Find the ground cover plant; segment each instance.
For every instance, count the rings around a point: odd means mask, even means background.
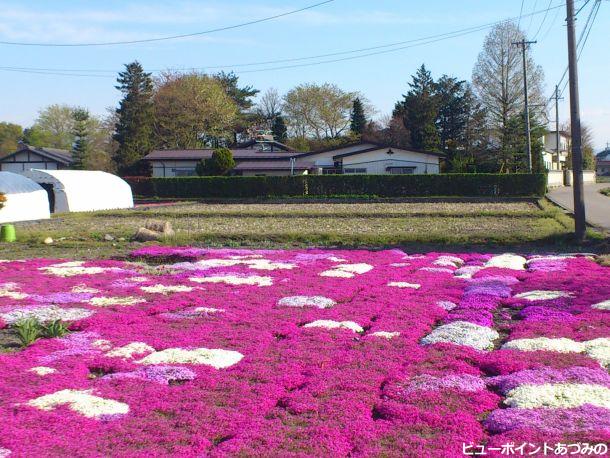
[[[489,456],[507,456],[500,451],[505,444],[593,444],[599,457],[610,439],[610,344],[610,269],[582,255],[451,254],[443,253],[412,254],[399,250],[276,250],[212,249],[151,246],[135,251],[128,261],[104,260],[33,259],[0,262],[0,333],[11,331],[15,324],[34,319],[42,325],[64,322],[67,335],[38,339],[27,347],[0,352],[0,456],[401,456],[458,457],[471,447],[485,447]]]

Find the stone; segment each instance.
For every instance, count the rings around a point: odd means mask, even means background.
[[[54,243],[54,240],[50,237],[48,237],[44,239],[43,243],[49,245]]]

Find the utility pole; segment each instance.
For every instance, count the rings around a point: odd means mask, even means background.
[[[575,36],[574,0],[567,0],[566,3],[569,70],[570,102],[570,110],[572,145],[573,192],[574,200],[575,232],[576,241],[581,242],[584,240],[586,227],[585,218],[585,211],[583,181],[582,146],[580,113],[577,59],[577,46]]]
[[[556,85],[554,98],[555,102],[555,128],[556,144],[557,164],[558,170],[561,170],[560,165],[561,165],[560,158],[560,145],[559,122],[559,100],[562,100],[563,98],[559,96],[559,89],[558,85]]]
[[[525,100],[524,111],[525,130],[528,164],[528,169],[531,174],[532,172],[532,162],[531,139],[531,130],[529,112],[528,90],[527,77],[527,47],[531,44],[537,43],[537,41],[526,41],[525,38],[518,42],[511,43],[522,48],[523,70],[524,92],[524,102]]]

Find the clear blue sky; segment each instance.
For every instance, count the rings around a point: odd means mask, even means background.
[[[238,64],[316,55],[403,41],[480,25],[519,15],[522,0],[433,0],[425,2],[412,0],[336,0],[318,8],[272,21],[195,38],[145,44],[88,48],[41,48],[0,45],[0,66],[66,69],[120,70],[123,64],[137,59],[148,69],[161,69],[169,67],[203,67]],[[29,0],[0,0],[0,41],[49,42],[89,42],[129,40],[193,32],[252,20],[313,4],[317,0],[189,1],[130,0],[81,1],[69,0]],[[361,90],[377,108],[380,115],[390,112],[396,100],[404,93],[411,74],[423,61],[437,77],[445,73],[469,79],[487,29],[465,36],[390,53],[320,65],[246,73],[239,72],[274,66],[234,67],[243,84],[250,84],[262,90],[272,86],[283,92],[297,84],[307,82],[332,82],[347,90]],[[102,73],[97,77],[18,73],[0,70],[0,120],[14,122],[27,126],[35,119],[38,110],[51,103],[64,103],[88,107],[93,113],[100,114],[117,103],[119,93],[114,88],[114,74]],[[581,104],[583,120],[593,128],[596,147],[601,150],[610,140],[610,102],[608,45],[610,41],[610,3],[604,1],[580,62]],[[546,73],[546,91],[549,95],[567,65],[564,8],[550,11],[541,27],[544,15],[522,19],[521,24],[531,38],[541,28],[531,52]],[[548,8],[549,0],[524,0],[524,14]],[[578,17],[582,27],[593,0]],[[564,100],[561,106],[562,120],[567,118],[568,107]],[[550,0],[553,7],[562,4],[564,0]]]

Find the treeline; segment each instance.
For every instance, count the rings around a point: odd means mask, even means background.
[[[440,151],[446,155],[445,171],[517,173],[528,171],[528,160],[525,154],[523,76],[520,50],[512,44],[524,38],[524,33],[511,21],[494,26],[486,38],[473,70],[471,83],[447,74],[435,78],[423,64],[411,78],[405,94],[397,101],[391,115],[378,117],[372,105],[362,93],[344,90],[334,84],[303,83],[282,94],[272,87],[261,94],[255,87],[240,84],[235,73],[165,72],[153,78],[137,61],[126,65],[118,77],[116,88],[123,94],[119,106],[110,110],[106,118],[93,116],[84,108],[53,105],[42,110],[33,125],[25,130],[14,124],[0,123],[0,154],[15,151],[18,139],[33,145],[72,150],[76,167],[112,170],[124,175],[147,174],[147,166],[140,159],[153,149],[183,149],[224,147],[253,138],[274,138],[299,151],[313,150],[363,139],[373,140],[425,151]],[[543,95],[544,75],[529,53],[527,60],[534,171],[542,171],[542,140],[547,122],[547,104]],[[590,168],[594,163],[590,130],[585,129],[585,168]]]

